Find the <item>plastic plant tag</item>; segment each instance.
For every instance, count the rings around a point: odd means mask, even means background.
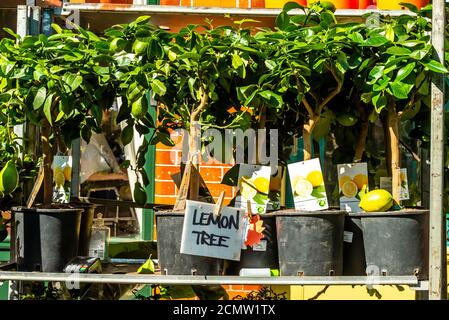
[[[72,172],[72,156],[65,156],[55,155],[53,161],[52,165],[54,186],[53,191],[53,201],[59,203],[68,203],[70,199],[70,184]]]
[[[288,167],[289,174],[292,191],[294,198],[295,209],[298,210],[314,211],[328,209],[328,203],[324,181],[319,159],[316,158],[311,160],[289,164]]]
[[[249,200],[251,204],[251,213],[265,213],[267,209],[268,197],[271,174],[271,168],[268,166],[260,166],[256,165],[240,164],[239,173],[239,184],[238,182],[239,191],[235,203],[235,207],[247,210],[247,201]]]
[[[399,192],[399,198],[401,201],[404,200],[409,200],[410,196],[409,193],[409,189],[407,175],[407,169],[405,168],[401,168],[400,170],[400,174],[401,186]],[[389,191],[391,194],[392,190],[392,181],[391,177],[380,177],[380,188]]]
[[[368,192],[368,174],[367,163],[355,163],[353,164],[340,164],[337,166],[338,174],[339,197],[340,205],[340,209],[348,212],[355,213],[364,212],[359,206],[360,201],[364,194]]]
[[[214,214],[215,204],[211,204],[197,201],[186,201],[186,209],[182,233],[180,253],[185,254],[239,261],[241,252],[243,233],[245,229],[245,221],[247,217],[243,210],[230,207],[222,207],[218,215]]]

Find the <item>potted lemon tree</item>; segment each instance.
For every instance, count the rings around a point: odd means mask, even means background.
[[[10,66],[3,75],[3,90],[14,92],[13,102],[21,112],[16,115],[19,119],[30,121],[40,128],[40,143],[42,154],[43,194],[42,204],[31,207],[14,207],[16,239],[22,244],[16,253],[19,269],[31,271],[49,271],[60,272],[67,261],[77,254],[82,208],[53,203],[53,182],[52,159],[57,150],[64,152],[74,139],[81,137],[88,141],[92,130],[99,130],[101,122],[102,110],[110,106],[115,95],[113,76],[113,62],[106,42],[92,33],[80,28],[76,31],[64,30],[54,24],[56,33],[50,36],[42,35],[21,37],[8,30],[18,41],[9,40],[2,53]]]

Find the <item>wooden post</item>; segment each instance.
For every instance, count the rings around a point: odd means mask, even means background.
[[[445,214],[443,204],[444,180],[444,117],[445,75],[441,74],[434,74],[431,87],[431,158],[430,181],[430,228],[429,232],[430,236],[429,261],[429,299],[434,300],[440,300],[447,299],[446,249],[446,227]],[[435,49],[435,59],[444,65],[445,17],[445,0],[434,0],[432,14],[432,43]]]

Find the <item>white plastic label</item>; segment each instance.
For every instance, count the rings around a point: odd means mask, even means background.
[[[260,251],[265,252],[267,248],[267,241],[265,240],[261,240],[261,241],[253,246],[253,251]]]
[[[352,243],[353,239],[353,232],[345,231],[344,232],[344,242]]]

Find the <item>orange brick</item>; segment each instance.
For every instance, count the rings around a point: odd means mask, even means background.
[[[156,181],[155,188],[155,194],[161,196],[172,195],[176,195],[175,184],[172,182],[170,182]]]
[[[179,173],[180,171],[180,167],[178,166],[166,166],[156,165],[155,172],[155,179],[160,180],[166,180],[171,181],[173,180],[171,176],[173,174]]]
[[[222,168],[220,167],[217,168],[213,167],[200,167],[200,173],[203,179],[206,183],[209,182],[221,182],[222,180]]]
[[[210,192],[213,197],[217,197],[220,196],[221,192],[224,191],[225,191],[225,196],[229,198],[230,197],[232,196],[233,192],[232,187],[226,185],[220,184],[216,184],[208,183],[207,186]]]
[[[156,152],[156,164],[174,165],[177,164],[177,151],[173,150],[168,150],[166,151],[160,150]]]
[[[174,205],[176,200],[176,196],[171,196],[173,197],[167,196],[155,196],[155,203],[158,204]]]

